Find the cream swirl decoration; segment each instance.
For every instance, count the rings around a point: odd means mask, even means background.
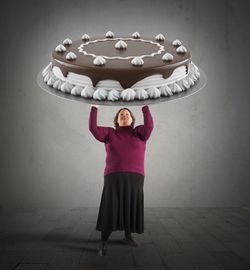
[[[136,95],[135,91],[133,89],[129,88],[125,89],[124,91],[122,91],[121,95],[122,99],[127,101],[134,100]]]
[[[179,53],[183,54],[187,52],[187,49],[182,45],[180,45],[176,50],[177,53]]]
[[[169,53],[167,53],[162,56],[162,60],[167,61],[172,61],[173,59],[173,55]]]
[[[66,55],[66,59],[69,60],[74,60],[78,57],[74,54],[76,53],[70,52]]]
[[[140,57],[136,57],[130,62],[135,66],[142,66],[144,63],[143,59]]]
[[[59,91],[76,96],[89,99],[90,98],[97,100],[118,101],[120,100],[127,101],[151,99],[156,99],[162,97],[166,97],[183,92],[192,87],[200,79],[200,73],[198,67],[191,61],[186,74],[186,67],[182,66],[175,69],[172,75],[165,80],[161,74],[152,75],[141,80],[130,87],[132,88],[123,89],[119,82],[114,80],[107,80],[99,81],[95,88],[93,85],[89,77],[69,72],[68,76],[64,77],[62,73],[58,67],[52,67],[52,63],[49,63],[42,72],[44,82],[48,85]]]
[[[64,46],[61,44],[60,44],[55,48],[56,52],[65,52],[66,50],[65,46]]]
[[[151,87],[147,90],[147,92],[150,98],[159,98],[161,96],[161,92],[160,91],[157,87],[153,86]]]
[[[139,39],[140,38],[140,34],[138,32],[134,32],[132,35],[133,38],[135,39]]]
[[[94,59],[93,63],[96,65],[101,66],[105,64],[106,62],[106,61],[102,56],[98,56]]]
[[[155,39],[160,41],[164,41],[165,39],[164,35],[160,33],[161,34],[158,34],[155,38]]]
[[[125,41],[121,40],[119,41],[115,44],[115,48],[120,49],[126,49],[127,47],[127,43]]]
[[[69,93],[68,94],[72,92],[70,91],[74,88],[74,84],[73,86],[72,84],[68,82],[63,82],[65,83],[62,83],[61,87],[61,91],[65,93]]]
[[[177,39],[173,41],[172,44],[172,45],[176,46],[180,46],[182,44],[180,40]]]
[[[111,89],[113,90],[108,91],[108,100],[114,101],[119,100],[120,96],[120,92],[115,89]]]
[[[80,88],[82,89],[81,92],[81,96],[85,98],[92,98],[95,91],[93,87],[94,86],[87,86]]]
[[[105,100],[108,94],[106,90],[102,88],[97,88],[94,93],[93,96],[94,99],[99,100]]]
[[[66,38],[63,42],[64,45],[71,45],[72,44],[72,40],[68,38]]]
[[[114,33],[112,31],[108,31],[105,36],[108,38],[113,38],[114,37]]]
[[[71,95],[79,96],[81,94],[82,88],[79,86],[74,86],[71,91]]]
[[[143,100],[148,99],[149,96],[147,91],[143,88],[140,88],[136,90],[135,93],[136,93],[135,98],[139,100]]]
[[[82,40],[89,40],[90,38],[88,34],[84,34],[83,36],[82,34]]]

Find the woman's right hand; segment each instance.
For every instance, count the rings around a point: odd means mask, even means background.
[[[98,108],[99,106],[100,105],[92,104],[90,105],[93,107],[94,107]]]

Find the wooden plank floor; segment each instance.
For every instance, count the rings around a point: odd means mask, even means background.
[[[113,231],[108,241],[108,254],[104,258],[97,255],[100,238],[100,232],[95,230],[98,208],[87,208],[48,210],[24,210],[0,210],[0,270],[26,270],[49,269],[53,270],[108,269],[163,270],[167,269],[174,270],[250,270],[250,209],[244,208],[145,208],[145,234],[133,234],[141,243],[141,247],[130,247],[120,241],[124,235],[124,231]]]

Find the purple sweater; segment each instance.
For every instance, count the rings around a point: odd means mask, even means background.
[[[89,130],[98,141],[105,143],[106,155],[106,166],[104,171],[104,175],[114,172],[135,172],[144,175],[144,161],[146,146],[146,142],[149,138],[154,126],[152,116],[149,109],[148,104],[142,107],[144,119],[144,125],[139,125],[134,128],[131,126],[120,126],[115,128],[109,127],[97,126],[97,113],[98,109],[95,107],[91,107],[89,119]]]

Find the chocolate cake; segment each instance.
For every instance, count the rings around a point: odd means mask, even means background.
[[[193,86],[200,76],[197,66],[192,62],[190,50],[178,40],[170,41],[165,39],[163,35],[159,34],[154,38],[141,38],[138,32],[133,33],[130,37],[117,37],[110,31],[106,33],[105,37],[91,38],[85,33],[80,40],[72,41],[68,37],[52,51],[51,61],[43,71],[44,82],[57,90],[84,98],[99,100],[116,101],[121,100],[126,101],[152,99],[158,98],[164,96],[166,97],[186,90]]]

